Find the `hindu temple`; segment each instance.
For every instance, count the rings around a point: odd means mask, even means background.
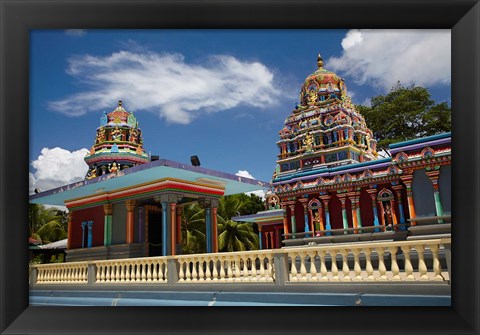
[[[100,125],[96,130],[94,143],[84,160],[89,166],[88,173],[83,181],[35,194],[30,196],[30,203],[64,206],[68,207],[68,238],[66,254],[67,262],[75,261],[175,255],[181,253],[182,240],[181,221],[182,211],[185,206],[196,201],[205,209],[206,239],[207,253],[218,252],[217,214],[218,200],[221,196],[264,189],[268,189],[268,183],[246,178],[223,172],[204,168],[200,166],[151,157],[145,152],[141,131],[136,117],[123,106],[123,102],[119,101],[117,107],[110,113],[103,113],[100,119]]]
[[[117,107],[111,112],[106,115],[105,111],[100,120],[100,126],[96,131],[95,143],[91,148],[89,153],[85,158],[85,162],[88,164],[89,168],[86,178],[91,179],[103,174],[119,171],[139,164],[145,164],[149,162],[150,158],[145,151],[143,147],[143,140],[141,131],[138,126],[138,122],[133,114],[125,110],[120,100]]]
[[[446,222],[450,215],[451,163],[451,134],[447,133],[391,144],[388,151],[391,157],[382,158],[378,156],[375,137],[348,95],[344,79],[323,67],[323,58],[318,54],[316,71],[307,76],[300,90],[299,102],[286,118],[284,127],[279,131],[278,156],[272,180],[272,190],[266,194],[267,210],[256,214],[233,218],[238,221],[256,222],[259,226],[261,246],[267,248],[316,243],[352,242],[376,240],[413,238],[413,234],[421,234],[417,222],[440,222],[446,224],[432,228],[438,234],[449,233],[450,226]]]

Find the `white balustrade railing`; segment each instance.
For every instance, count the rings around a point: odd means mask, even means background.
[[[93,262],[96,268],[95,275],[95,282],[100,283],[158,283],[167,282],[167,257],[152,257],[150,258],[138,258],[97,261]]]
[[[141,284],[166,283],[173,284],[222,283],[275,283],[281,285],[286,283],[353,282],[443,281],[449,280],[449,272],[441,268],[440,255],[445,245],[450,245],[452,240],[448,239],[360,243],[354,244],[329,244],[329,245],[254,251],[137,258],[35,265],[30,267],[31,275],[30,285],[45,284],[109,284],[113,285],[125,283],[132,284]]]
[[[70,263],[61,263],[45,264],[33,266],[30,268],[36,268],[36,284],[76,284],[87,283],[88,279],[88,262],[72,262]]]
[[[439,250],[446,244],[450,244],[450,239],[403,241],[393,242],[380,242],[344,245],[330,245],[324,246],[281,249],[287,252],[290,264],[289,275],[289,282],[339,282],[404,281],[441,281],[448,280],[448,271],[443,271],[440,263]],[[425,255],[430,255],[433,265],[428,269],[425,259]],[[415,265],[412,261],[412,254],[415,254]],[[402,263],[402,270],[398,264]]]
[[[187,255],[175,256],[175,259],[178,261],[179,273],[178,283],[197,283],[220,282],[274,282],[273,265],[273,250],[260,250],[255,251],[224,253]]]

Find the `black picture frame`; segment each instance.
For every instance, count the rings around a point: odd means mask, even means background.
[[[5,334],[71,334],[156,333],[255,334],[350,333],[383,334],[394,333],[477,334],[480,328],[478,319],[480,298],[479,257],[479,136],[480,6],[478,1],[431,0],[409,1],[335,0],[321,1],[182,1],[56,1],[0,0],[1,43],[0,150],[0,333]],[[341,308],[238,308],[134,308],[28,307],[27,230],[29,123],[29,29],[62,29],[66,28],[230,28],[234,29],[317,28],[452,28],[452,72],[453,148],[452,191],[453,225],[452,306],[432,308],[423,307]]]

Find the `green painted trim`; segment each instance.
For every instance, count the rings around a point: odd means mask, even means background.
[[[435,202],[436,212],[437,216],[443,216],[443,208],[441,203],[440,196],[439,192],[437,191],[438,192],[434,192],[434,196]]]
[[[348,229],[349,228],[348,226],[348,222],[346,209],[342,209],[342,215],[343,225],[344,229]]]

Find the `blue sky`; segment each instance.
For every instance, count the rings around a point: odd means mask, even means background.
[[[30,33],[30,191],[37,187],[44,190],[83,179],[87,168],[82,158],[93,143],[101,114],[112,111],[120,98],[127,110],[135,113],[144,137],[145,149],[153,155],[180,162],[190,162],[190,155],[198,155],[203,167],[249,176],[269,182],[275,167],[278,133],[297,101],[300,88],[305,78],[316,70],[317,53],[322,53],[326,68],[345,78],[349,93],[354,103],[366,105],[371,97],[386,93],[399,79],[404,85],[416,84],[428,87],[437,102],[450,101],[450,30],[411,31],[363,30],[35,30]]]

